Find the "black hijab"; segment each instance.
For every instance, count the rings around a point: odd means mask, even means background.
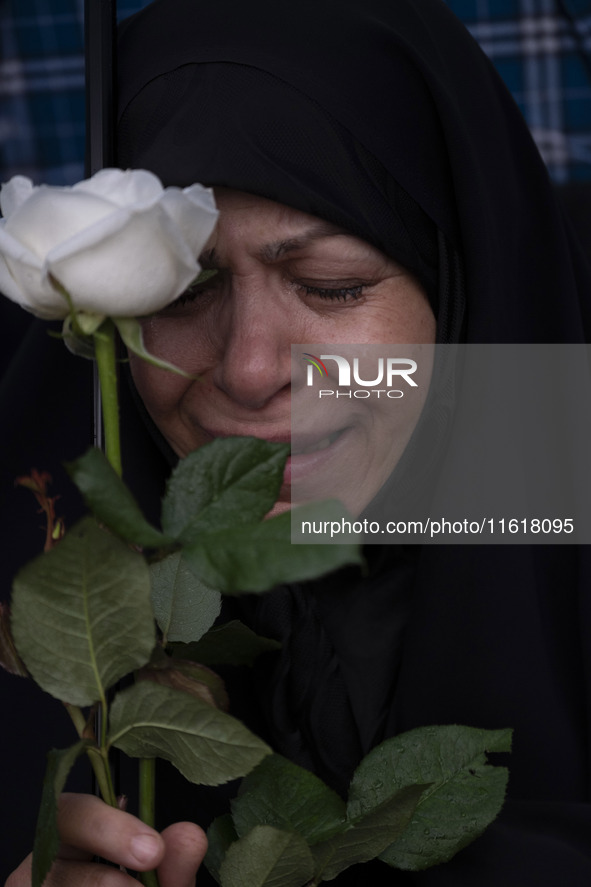
[[[580,258],[574,257],[542,163],[516,106],[485,56],[442,2],[373,0],[369,3],[306,0],[293,6],[259,1],[243,6],[227,0],[206,11],[198,3],[158,0],[123,25],[120,44],[120,163],[146,164],[170,184],[187,184],[195,180],[247,190],[332,219],[374,243],[424,277],[435,262],[429,219],[463,255],[470,302],[464,335],[469,342],[581,341],[583,310],[578,293],[586,288]]]
[[[206,8],[187,0],[158,0],[122,27],[120,49],[120,163],[151,168],[168,184],[186,185],[195,180],[249,191],[334,221],[371,242],[413,270],[426,289],[437,316],[439,342],[583,342],[589,337],[589,271],[557,206],[546,172],[517,108],[484,55],[444,5],[434,0],[306,0],[297,4],[216,2]],[[306,586],[280,589],[262,600],[242,602],[242,611],[255,627],[284,641],[273,668],[266,662],[258,688],[270,738],[279,751],[312,768],[341,791],[360,756],[383,737],[421,724],[458,722],[486,727],[515,726],[509,803],[498,823],[447,866],[412,876],[379,867],[344,873],[338,883],[465,885],[584,885],[591,879],[591,835],[589,722],[591,663],[588,551],[568,547],[393,547],[370,550],[368,576],[348,570]]]

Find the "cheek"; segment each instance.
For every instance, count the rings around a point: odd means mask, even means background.
[[[161,424],[175,414],[188,387],[190,381],[179,375],[156,367],[130,353],[129,358],[132,377],[137,390],[148,412],[166,436],[166,431]],[[145,343],[150,351],[154,353],[148,343],[146,338]]]
[[[212,359],[212,348],[205,333],[205,326],[188,313],[173,318],[157,317],[146,320],[142,325],[142,331],[145,345],[148,351],[156,357],[171,363],[187,373],[194,375],[202,373]]]
[[[389,343],[426,344],[434,343],[436,339],[436,320],[429,302],[421,287],[409,276],[398,289],[397,298],[392,301],[384,318],[384,327],[385,341]]]

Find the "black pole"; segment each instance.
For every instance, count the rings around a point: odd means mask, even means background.
[[[86,133],[85,171],[88,178],[104,167],[113,166],[115,161],[115,112],[116,56],[115,50],[116,26],[116,0],[85,0],[84,6]],[[94,423],[93,440],[95,446],[104,449],[104,438],[99,385],[96,363],[94,369]]]
[[[113,166],[115,161],[115,102],[116,62],[115,45],[116,23],[116,0],[85,0],[84,14],[85,42],[86,120],[86,172],[87,178],[104,167]]]
[[[85,164],[86,177],[90,177],[103,168],[115,166],[116,80],[116,0],[84,0],[85,82],[86,137]],[[94,446],[104,450],[104,435],[98,367],[95,361],[93,376],[93,432]],[[95,721],[96,736],[101,736],[101,715],[97,714]],[[118,775],[116,771],[114,776],[115,790],[119,794]],[[93,789],[95,794],[101,794],[93,777]]]

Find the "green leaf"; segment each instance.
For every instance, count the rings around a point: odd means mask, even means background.
[[[382,805],[356,820],[351,820],[351,827],[327,841],[312,848],[315,859],[315,874],[325,880],[332,880],[351,865],[367,862],[377,857],[407,828],[422,794],[425,789],[425,785],[412,785],[399,790]]]
[[[233,717],[188,694],[149,682],[143,681],[117,694],[112,704],[109,742],[132,757],[160,757],[171,762],[190,782],[208,785],[217,785],[245,775],[270,752],[269,747]]]
[[[132,318],[112,317],[111,319],[117,328],[122,340],[129,350],[150,364],[159,368],[164,369],[187,378],[195,379],[196,377],[186,372],[180,368],[164,360],[158,358],[147,351],[143,339],[143,335],[141,325],[136,318]]]
[[[309,882],[313,874],[313,859],[305,841],[297,834],[278,831],[270,826],[260,825],[229,847],[220,869],[221,883],[222,887],[302,887]]]
[[[198,663],[165,656],[160,662],[154,662],[154,656],[151,663],[139,670],[137,674],[140,680],[151,680],[156,683],[189,693],[226,712],[230,706],[224,682],[220,676],[205,666]]]
[[[176,552],[164,559],[151,565],[150,570],[152,585],[152,601],[155,617],[164,637],[164,642],[171,641],[187,643],[198,640],[213,624],[221,610],[221,595],[203,584],[186,564],[180,552]]]
[[[328,838],[348,827],[345,804],[339,796],[312,773],[278,755],[271,755],[266,758],[243,780],[238,797],[232,803],[232,816],[238,835],[243,837],[257,825],[264,824],[271,825],[281,830],[296,832],[312,845]]]
[[[60,848],[60,838],[57,822],[57,810],[58,798],[63,790],[69,773],[75,762],[93,743],[89,740],[82,740],[70,748],[61,750],[52,749],[48,754],[48,759],[37,822],[32,861],[32,887],[41,887]]]
[[[162,519],[164,530],[186,544],[196,541],[201,531],[219,529],[260,520],[270,511],[276,501],[282,481],[284,465],[289,451],[288,444],[278,444],[255,438],[219,438],[188,455],[179,464],[171,476],[163,502]]]
[[[204,859],[204,864],[214,879],[220,884],[220,869],[224,858],[231,844],[235,842],[238,838],[233,823],[232,818],[230,814],[225,814],[215,819],[211,824],[207,831],[208,847],[206,855]]]
[[[211,666],[222,664],[251,666],[260,654],[281,649],[281,643],[275,640],[259,636],[249,628],[238,620],[233,620],[209,630],[198,642],[189,644],[171,644],[173,658],[189,659]]]
[[[347,564],[363,562],[358,546],[344,544],[324,545],[292,545],[290,538],[290,513],[286,512],[261,523],[250,524],[202,534],[197,542],[184,549],[184,556],[191,569],[210,586],[228,594],[265,591],[281,583],[309,579]]]
[[[145,547],[159,547],[171,541],[147,522],[131,493],[109,463],[105,455],[98,448],[91,448],[80,458],[66,465],[69,474],[97,518],[125,540]]]
[[[12,612],[13,635],[19,654],[37,683],[52,696],[78,706],[90,705],[104,696],[106,689],[128,673],[148,662],[155,640],[155,633],[150,597],[149,571],[143,557],[114,536],[99,527],[92,518],[86,518],[68,532],[55,548],[31,562],[18,574],[14,586]]]
[[[349,804],[352,814],[359,816],[383,803],[393,791],[416,782],[433,783],[420,800],[410,825],[405,834],[379,857],[392,866],[409,870],[419,870],[447,860],[482,833],[498,813],[503,803],[507,779],[507,769],[487,765],[485,752],[506,752],[510,750],[511,730],[491,731],[455,725],[419,728],[386,741],[372,751],[361,763],[352,780]]]

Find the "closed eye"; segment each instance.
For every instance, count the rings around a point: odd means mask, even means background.
[[[297,288],[302,291],[308,296],[310,295],[317,296],[324,299],[340,301],[346,301],[350,299],[354,300],[358,299],[365,287],[361,284],[349,287],[337,287],[339,288],[313,286],[302,284],[297,284]]]

